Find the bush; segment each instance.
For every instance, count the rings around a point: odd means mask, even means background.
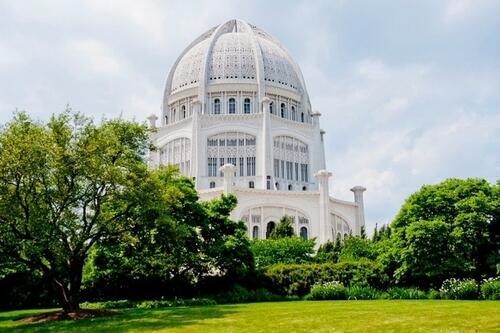
[[[383,294],[377,290],[371,287],[361,286],[352,286],[347,289],[347,299],[352,300],[364,300],[377,299],[382,298]]]
[[[306,299],[311,300],[338,300],[347,299],[347,291],[345,287],[341,283],[337,281],[332,281],[330,282],[316,284],[312,287],[310,293],[306,297]]]
[[[459,279],[452,278],[444,281],[440,290],[442,298],[449,299],[463,299],[467,300],[478,299],[479,294],[478,291],[478,285],[474,280],[470,279],[459,280]]]
[[[290,300],[293,298],[281,296],[271,293],[268,289],[261,288],[254,290],[249,290],[243,287],[236,285],[232,290],[218,294],[212,297],[214,298],[218,304],[239,303],[258,302],[275,301],[279,301]]]
[[[333,280],[341,283],[345,286],[350,286],[354,285],[361,286],[369,286],[381,288],[387,280],[386,276],[381,265],[371,261],[363,260],[352,262],[329,263],[317,264],[299,264],[289,265],[281,264],[268,267],[264,273],[268,281],[268,288],[275,293],[282,295],[293,295],[302,296],[307,295],[313,285],[328,282]]]
[[[127,308],[150,309],[164,308],[168,307],[185,306],[196,306],[215,305],[218,303],[214,300],[205,298],[194,298],[192,299],[166,300],[138,301],[122,300],[113,301],[95,302],[86,302],[81,304],[81,308],[98,309],[123,309]]]
[[[441,299],[441,295],[439,291],[432,289],[430,290],[429,290],[428,294],[428,298],[431,299]]]
[[[253,252],[256,267],[263,268],[272,265],[281,263],[284,264],[295,264],[311,262],[314,251],[315,239],[308,240],[304,240],[298,237],[288,237],[286,238],[274,239],[258,240],[252,241],[251,246],[252,254]]]
[[[387,294],[389,299],[426,299],[429,297],[428,296],[425,292],[415,288],[406,288],[394,287],[387,290]]]
[[[494,277],[496,278],[492,278],[483,280],[483,282],[481,286],[481,296],[486,299],[493,300],[500,300],[500,277]]]

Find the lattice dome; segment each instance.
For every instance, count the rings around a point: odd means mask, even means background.
[[[298,66],[279,42],[268,34],[260,29],[241,20],[231,20],[206,32],[189,45],[177,60],[170,72],[165,91],[166,97],[193,87],[198,87],[202,84],[206,86],[221,83],[251,83],[265,86],[261,89],[265,92],[267,87],[274,87],[291,91],[308,99],[302,75]]]

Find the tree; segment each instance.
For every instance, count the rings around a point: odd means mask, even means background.
[[[225,195],[207,202],[200,202],[193,181],[189,178],[181,175],[177,169],[170,166],[151,171],[150,178],[154,184],[147,198],[135,212],[135,227],[119,237],[106,239],[96,245],[96,254],[89,263],[85,281],[87,287],[101,290],[105,293],[121,292],[126,285],[128,294],[111,295],[121,297],[138,297],[183,296],[193,292],[196,283],[200,283],[208,276],[223,277],[236,282],[254,268],[253,259],[244,224],[230,219],[229,215],[237,203],[235,195]]]
[[[129,214],[140,203],[147,174],[144,158],[149,146],[146,126],[122,120],[105,120],[99,125],[77,113],[68,111],[59,115],[55,115],[45,124],[34,121],[25,113],[19,113],[0,130],[0,253],[34,270],[41,271],[55,288],[61,305],[66,312],[79,309],[80,292],[83,265],[90,248],[98,241],[110,235],[121,233],[130,226]]]
[[[468,277],[478,279],[495,274],[495,265],[499,260],[500,243],[499,239],[500,219],[500,183],[491,186],[486,180],[469,178],[470,179],[448,179],[436,185],[426,185],[407,199],[388,230],[395,247],[397,265],[395,275],[399,281],[406,283],[438,286],[445,279],[451,277]]]
[[[304,240],[295,236],[282,238],[261,240],[255,240],[251,242],[251,249],[255,259],[255,263],[258,268],[262,268],[271,265],[279,263],[290,264],[311,262],[314,251],[315,239]]]
[[[292,223],[292,219],[287,215],[283,215],[285,216],[282,216],[277,226],[272,231],[270,235],[271,240],[272,239],[276,239],[280,238],[293,237],[295,234],[294,229]]]

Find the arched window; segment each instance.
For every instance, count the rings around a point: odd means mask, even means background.
[[[258,239],[259,237],[259,228],[258,226],[254,226],[252,230],[252,238],[254,239]]]
[[[266,238],[269,238],[272,231],[275,229],[276,225],[274,221],[271,221],[267,223],[266,232]]]
[[[217,97],[214,101],[214,114],[220,114],[221,109],[220,108],[220,101]]]
[[[167,115],[165,117],[165,124],[167,125],[169,123],[169,119]]]
[[[275,186],[276,190],[279,190],[279,183],[277,182],[276,181]]]
[[[176,109],[174,108],[172,112],[172,121],[175,122],[176,120]]]
[[[301,114],[301,122],[304,122],[305,121],[305,117],[303,111]]]
[[[281,117],[284,118],[286,117],[286,107],[285,103],[282,103],[281,106]]]
[[[303,240],[307,240],[308,238],[308,231],[306,227],[301,227],[300,230],[300,236]]]
[[[181,107],[183,118],[184,120],[186,117],[186,106],[184,105]]]
[[[251,103],[250,98],[245,98],[244,101],[244,113],[247,114],[251,113]]]
[[[292,191],[293,187],[290,183],[288,186],[288,190],[291,191]]]
[[[273,102],[270,102],[269,107],[270,113],[273,114],[274,114],[274,107]]]
[[[212,188],[215,188],[215,182],[213,181],[211,181],[209,185],[211,189]]]
[[[306,191],[307,189],[306,185],[305,187],[304,185],[302,188],[303,191]]]
[[[292,116],[292,120],[294,120],[295,122],[296,118],[296,111],[295,106],[292,106],[291,108]]]
[[[230,98],[229,101],[229,114],[235,114],[236,112],[236,103],[234,98]]]
[[[249,184],[249,188],[252,188],[253,190],[254,186],[254,181],[250,181]]]

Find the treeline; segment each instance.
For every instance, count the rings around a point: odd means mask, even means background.
[[[358,298],[368,295],[418,294],[433,291],[444,297],[453,298],[446,290],[463,290],[478,297],[484,288],[489,298],[500,297],[500,281],[492,279],[500,272],[500,183],[492,184],[480,179],[450,179],[436,185],[425,186],[408,198],[391,224],[376,229],[372,237],[352,236],[324,244],[316,252],[314,239],[303,240],[295,236],[290,219],[284,215],[268,240],[249,241],[244,223],[230,219],[229,215],[236,205],[236,198],[230,194],[208,202],[200,201],[193,182],[170,166],[151,171],[145,163],[150,146],[148,129],[143,125],[122,120],[106,120],[98,124],[79,114],[69,111],[52,117],[47,123],[36,122],[24,113],[17,114],[12,121],[0,129],[0,278],[1,308],[61,305],[67,311],[77,310],[81,301],[109,301],[110,306],[137,304],[153,307],[163,304],[197,304],[198,301],[183,301],[179,299],[210,299],[199,304],[255,301],[307,297],[317,299]],[[159,300],[150,304],[141,300]]]

